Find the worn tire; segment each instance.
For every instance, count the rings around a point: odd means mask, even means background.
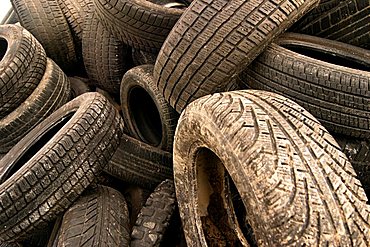
[[[245,246],[246,238],[241,232],[240,223],[251,225],[258,246],[324,246],[328,245],[341,246],[369,246],[370,227],[369,222],[370,210],[365,193],[350,163],[334,139],[314,117],[297,104],[277,94],[254,90],[245,90],[206,96],[194,102],[186,108],[180,117],[175,137],[174,148],[174,177],[178,203],[188,246],[206,246],[215,243],[235,246],[239,243]],[[229,194],[225,194],[225,179],[230,176],[239,194],[246,212],[246,221],[237,222],[233,216],[233,204],[228,204]]]
[[[89,79],[78,77],[68,77],[69,80],[71,85],[71,97],[72,99],[78,97],[78,96],[88,92],[91,92],[91,90],[88,85],[87,82],[88,84]]]
[[[128,131],[130,135],[142,141],[166,151],[172,151],[173,139],[177,123],[178,115],[176,111],[167,103],[158,89],[154,82],[153,75],[153,65],[144,65],[136,67],[126,72],[122,79],[120,91],[120,98],[123,118],[125,122]]]
[[[233,1],[217,0],[213,1],[195,0],[188,8],[173,28],[159,54],[154,69],[154,79],[170,105],[180,112],[192,101],[202,96],[216,92],[234,90],[233,80],[257,55],[261,53],[274,38],[285,30],[299,18],[317,4],[319,0],[307,0],[303,1],[289,0],[277,2],[271,0],[255,1],[247,1],[243,0]]]
[[[126,57],[129,48],[123,43],[115,38],[105,29],[97,18],[95,13],[91,12],[86,17],[82,40],[82,50],[83,58],[87,74],[93,85],[101,88],[115,95],[119,95],[120,85],[122,77],[127,69],[127,61]]]
[[[125,134],[123,134],[120,145],[108,164],[104,169],[105,172],[115,177],[120,179],[124,182],[131,183],[142,187],[146,189],[154,189],[159,183],[168,178],[173,178],[172,159],[172,154],[151,146],[145,143],[135,139]]]
[[[66,70],[71,70],[77,62],[73,40],[68,24],[63,14],[61,9],[56,0],[11,0],[13,7],[16,12],[22,26],[32,33],[43,46],[48,57],[52,58],[60,67]]]
[[[330,131],[356,137],[370,138],[370,59],[370,51],[342,43],[307,35],[287,33],[282,35],[275,41],[277,45],[273,44],[249,66],[245,73],[244,80],[251,88],[267,90],[282,94],[292,99],[309,111]]]
[[[38,230],[42,230],[45,224],[52,221],[59,214],[67,210],[108,162],[118,146],[122,132],[123,122],[118,113],[113,107],[102,95],[95,93],[87,93],[71,101],[63,106],[38,125],[13,147],[0,161],[0,199],[1,203],[0,212],[0,239],[6,241],[16,241],[24,238]]]
[[[133,48],[132,49],[132,58],[134,66],[144,65],[146,64],[150,64],[154,65],[158,54],[156,53],[148,52]]]
[[[168,34],[183,12],[184,10],[168,8],[154,3],[150,1],[142,0],[94,0],[96,12],[105,27],[117,38],[132,47],[151,52],[155,52],[159,51]]]
[[[130,233],[129,218],[129,211],[125,199],[121,193],[109,187],[98,185],[96,188],[86,192],[66,211],[64,215],[56,244],[52,246],[72,246],[76,247],[85,246],[91,246],[102,247],[109,246],[114,247],[129,246]]]
[[[33,91],[39,83],[45,71],[46,63],[46,57],[44,49],[34,36],[25,29],[15,25],[1,25],[0,28],[0,119],[4,117],[20,105]]]
[[[5,154],[30,131],[52,113],[70,100],[70,82],[58,65],[54,63],[51,59],[47,59],[47,63],[44,75],[36,88],[28,98],[13,111],[5,117],[0,120],[0,153]]]
[[[141,210],[135,223],[132,229],[131,238],[131,247],[157,247],[161,246],[162,239],[166,231],[169,227],[171,218],[175,210],[176,202],[175,190],[174,185],[172,180],[165,180],[156,187],[154,191],[147,200],[144,206]]]
[[[292,27],[292,31],[339,41],[361,47],[368,49],[370,49],[370,0],[336,0],[335,3],[326,9],[322,9],[321,13],[307,19],[303,18]]]

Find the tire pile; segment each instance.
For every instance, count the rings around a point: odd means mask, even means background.
[[[196,0],[192,1],[142,0],[11,0],[13,7],[0,27],[0,246],[300,246],[370,246],[370,206],[367,197],[370,193],[370,0]]]

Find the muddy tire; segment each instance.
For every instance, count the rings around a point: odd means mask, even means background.
[[[280,45],[273,44],[251,64],[245,72],[244,80],[251,88],[264,90],[279,93],[295,101],[314,115],[329,131],[350,136],[368,138],[370,137],[370,120],[369,116],[370,106],[370,92],[369,88],[370,82],[370,60],[370,51],[342,43],[316,37],[299,34],[287,33],[282,35],[274,42]]]
[[[129,211],[125,199],[120,192],[105,186],[98,185],[96,188],[86,192],[68,209],[64,215],[58,237],[57,242],[54,246],[94,246],[98,247],[109,246],[116,247],[125,246],[129,246],[130,233],[129,226]]]
[[[33,91],[39,83],[45,71],[46,63],[46,55],[44,49],[34,36],[24,28],[14,25],[2,25],[0,28],[0,119],[4,117],[20,105]]]
[[[48,57],[52,58],[62,69],[73,69],[73,67],[77,62],[73,40],[68,24],[63,14],[61,9],[56,0],[11,0],[12,4],[22,26],[32,33],[43,46]]]
[[[122,79],[120,91],[120,96],[123,118],[125,121],[129,134],[137,139],[166,151],[172,151],[173,139],[178,117],[177,113],[165,100],[155,84],[153,78],[153,65],[142,65],[129,70],[125,74]]]
[[[165,180],[157,186],[153,193],[150,196],[141,210],[136,221],[135,225],[133,227],[131,237],[131,247],[140,247],[144,246],[151,247],[157,247],[161,246],[161,242],[166,231],[170,224],[171,218],[175,210],[176,202],[175,190],[174,185],[172,180]]]
[[[174,8],[170,8],[156,4],[151,1],[141,0],[94,0],[96,12],[105,27],[118,39],[135,48],[151,52],[158,52],[170,31],[183,12],[183,10]]]
[[[108,162],[119,144],[123,126],[123,122],[118,113],[108,101],[101,95],[97,93],[87,93],[71,101],[63,106],[38,125],[13,147],[0,161],[0,200],[2,204],[0,210],[0,239],[6,241],[15,241],[26,238],[30,234],[42,229],[49,222],[53,221],[57,215],[67,210]]]
[[[134,184],[146,189],[153,189],[161,182],[166,179],[173,177],[172,164],[172,154],[149,145],[133,138],[127,135],[123,134],[120,145],[108,164],[104,169],[105,172],[125,182]]]
[[[336,4],[330,4],[330,8],[323,8],[314,15],[316,16],[309,16],[306,20],[305,16],[293,26],[291,31],[307,34],[320,37],[343,42],[368,49],[370,48],[370,0],[333,0],[328,2],[333,2]]]
[[[350,163],[334,139],[314,117],[297,104],[279,95],[263,91],[245,90],[206,96],[190,104],[180,117],[175,137],[174,148],[174,175],[177,199],[188,246],[205,246],[214,244],[234,246],[238,244],[246,246],[247,239],[240,227],[248,223],[253,231],[253,236],[259,246],[297,246],[330,245],[334,239],[336,246],[368,246],[370,229],[368,222],[370,210],[365,193]],[[230,194],[225,193],[228,183],[230,188],[235,187],[245,210],[245,219],[234,213],[235,203],[230,203]]]
[[[47,59],[47,63],[44,75],[36,88],[29,97],[12,112],[0,120],[0,153],[5,154],[31,130],[40,123],[48,116],[70,100],[70,82],[58,65],[54,63],[51,59]]]
[[[299,1],[294,0],[284,1],[279,3],[269,0],[259,1],[225,1],[221,0],[211,1],[197,0],[192,3],[181,17],[172,30],[158,55],[154,70],[154,77],[158,86],[171,106],[179,113],[192,101],[200,97],[211,93],[234,90],[233,78],[245,68],[257,57],[274,38],[285,30],[305,13],[314,7],[318,2],[317,0]]]
[[[91,81],[91,84],[105,90],[114,95],[119,95],[120,85],[122,77],[127,69],[127,61],[126,57],[129,49],[125,44],[115,38],[105,29],[97,18],[95,13],[92,12],[87,15],[85,22],[85,26],[82,38],[82,50],[83,58],[87,74]]]

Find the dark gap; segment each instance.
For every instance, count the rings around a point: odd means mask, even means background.
[[[0,39],[0,62],[3,59],[5,55],[8,48],[8,43],[5,39],[1,38]]]

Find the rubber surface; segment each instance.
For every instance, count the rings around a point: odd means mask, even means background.
[[[240,242],[245,245],[246,239],[234,219],[230,216],[233,208],[224,206],[229,197],[222,185],[226,175],[230,176],[242,201],[246,214],[246,221],[240,219],[243,225],[247,223],[252,227],[254,237],[258,246],[369,246],[370,242],[370,205],[362,187],[350,163],[334,139],[314,117],[297,104],[282,96],[269,92],[254,90],[245,90],[206,96],[190,104],[180,117],[175,137],[174,150],[174,173],[176,193],[186,239],[188,246],[206,246],[215,243],[233,246]]]
[[[192,101],[202,96],[212,93],[233,90],[233,78],[251,63],[255,57],[263,51],[268,44],[272,42],[275,37],[287,29],[300,17],[320,2],[316,0],[285,0],[281,1],[269,0],[255,0],[251,1],[239,0],[232,1],[222,0],[208,1],[198,0],[192,2],[171,31],[158,56],[154,70],[154,77],[158,86],[171,106],[179,113]]]
[[[26,238],[30,234],[38,230],[42,230],[46,223],[53,221],[57,215],[67,210],[108,162],[119,144],[123,127],[123,123],[118,113],[108,101],[101,95],[97,93],[87,93],[71,101],[63,106],[38,125],[13,147],[0,161],[0,199],[1,203],[0,212],[0,239],[6,241],[15,241]]]

